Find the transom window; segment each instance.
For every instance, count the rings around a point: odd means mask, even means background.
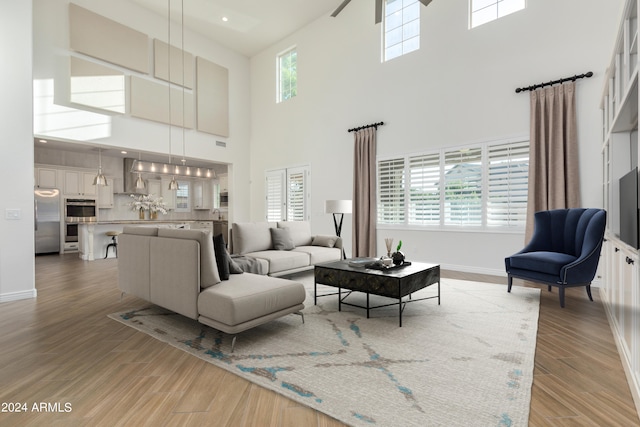
[[[481,25],[523,9],[526,7],[525,0],[470,0],[470,28],[474,28]]]
[[[419,49],[420,45],[420,2],[417,0],[385,0],[384,17],[383,48],[383,61],[387,61],[394,58]]]
[[[465,148],[444,149],[433,152],[397,157],[378,161],[378,225],[388,224],[433,227],[524,228],[526,217],[528,183],[529,143],[526,139],[482,144]]]
[[[297,95],[297,52],[295,47],[294,47],[278,55],[277,66],[278,70],[277,71],[278,78],[277,87],[277,102],[281,102],[294,97]]]

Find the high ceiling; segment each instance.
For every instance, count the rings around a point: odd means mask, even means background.
[[[329,16],[336,7],[340,4],[342,0],[184,0],[184,23],[186,27],[246,56],[250,57],[322,16]],[[168,15],[168,0],[129,0],[164,17]],[[182,15],[182,2],[178,0],[171,0],[171,16],[173,21],[180,22]]]

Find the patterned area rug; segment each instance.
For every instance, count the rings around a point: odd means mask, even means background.
[[[313,305],[313,275],[294,277],[305,284],[307,295],[304,325],[300,316],[291,315],[239,334],[234,353],[230,351],[232,337],[184,317],[154,306],[128,312],[113,314],[109,317],[263,386],[325,413],[347,424],[357,426],[526,426],[528,421],[539,309],[539,289],[515,287],[510,294],[505,291],[507,286],[443,279],[441,289],[441,305],[434,299],[408,304],[403,314],[403,326],[399,328],[397,306],[372,310],[368,320],[364,310],[343,305],[343,312],[337,312],[337,295],[320,298],[318,307]],[[436,285],[414,294],[415,298],[433,295],[437,292]],[[388,303],[388,299],[371,296],[371,306]],[[357,303],[363,303],[364,295],[354,293],[348,298]],[[323,291],[334,292],[333,288],[324,287]]]

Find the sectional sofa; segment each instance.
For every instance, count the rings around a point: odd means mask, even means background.
[[[230,244],[229,248],[232,254],[249,257],[257,260],[262,266],[262,272],[271,276],[281,276],[311,269],[318,263],[341,260],[343,244],[341,237],[326,235],[312,235],[309,221],[280,221],[278,222],[255,222],[233,223],[230,232]]]
[[[231,261],[224,247],[216,244],[218,251],[214,250],[214,240],[211,231],[127,226],[119,237],[118,264],[119,288],[124,293],[133,295],[214,328],[233,335],[232,351],[236,340],[235,334],[264,323],[292,313],[299,313],[304,306],[303,302],[306,296],[304,286],[296,281],[250,273],[221,275],[218,266]]]

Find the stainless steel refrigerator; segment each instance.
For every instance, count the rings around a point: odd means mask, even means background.
[[[60,252],[61,232],[61,227],[60,223],[61,215],[61,204],[60,191],[57,189],[37,189],[35,192],[34,211],[35,215],[35,254]]]

